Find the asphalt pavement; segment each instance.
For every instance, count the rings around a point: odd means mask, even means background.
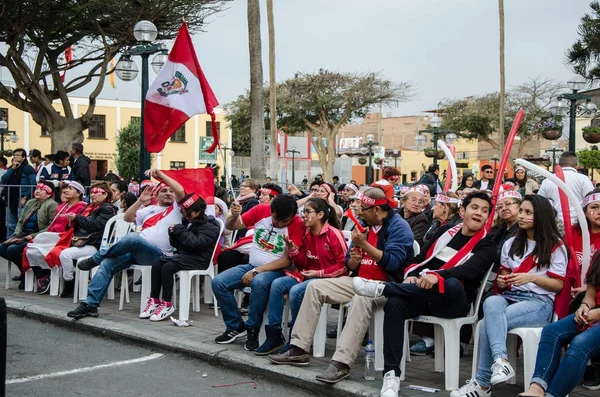
[[[294,388],[285,384],[271,382],[259,377],[208,364],[203,361],[180,354],[142,347],[91,335],[13,315],[8,316],[8,343],[6,396],[123,396],[215,396],[277,396],[296,397],[311,396],[315,394]]]

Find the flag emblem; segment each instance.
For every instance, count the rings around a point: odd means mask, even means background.
[[[176,71],[171,81],[167,81],[163,82],[157,90],[160,95],[164,97],[168,97],[170,95],[182,95],[188,92],[187,88],[188,82],[184,75],[180,71]]]

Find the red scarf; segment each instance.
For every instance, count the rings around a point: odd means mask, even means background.
[[[149,218],[144,221],[142,225],[142,230],[152,227],[157,225],[159,221],[160,221],[169,215],[172,211],[174,206],[170,205],[168,208],[163,211],[160,212],[153,215]]]

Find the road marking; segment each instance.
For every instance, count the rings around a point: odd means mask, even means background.
[[[80,373],[89,372],[99,369],[109,368],[126,365],[144,362],[160,358],[165,355],[159,353],[155,353],[148,356],[135,359],[116,362],[89,367],[81,368],[70,370],[32,376],[23,378],[11,379],[6,381],[6,384],[14,384],[21,383],[48,378],[52,378]]]

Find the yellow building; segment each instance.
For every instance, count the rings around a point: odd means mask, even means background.
[[[84,153],[93,160],[90,166],[92,179],[100,179],[110,170],[117,172],[115,164],[116,154],[116,141],[118,130],[126,126],[134,118],[140,118],[140,102],[130,101],[97,99],[94,114],[95,125],[84,132]],[[165,169],[198,168],[210,164],[218,164],[223,171],[222,156],[215,151],[212,156],[202,150],[200,146],[209,147],[212,142],[212,134],[210,128],[210,116],[202,114],[191,117],[170,139],[162,152],[155,155],[152,164],[154,168]],[[0,117],[8,122],[8,130],[15,131],[19,139],[18,143],[4,142],[5,149],[25,148],[28,152],[32,149],[39,149],[43,155],[50,153],[51,144],[49,134],[35,123],[29,114],[13,107],[0,99]],[[215,109],[221,142],[227,147],[231,146],[231,132],[224,118],[225,114],[222,108]],[[85,112],[88,106],[88,98],[70,97],[73,114],[79,115]],[[59,101],[55,101],[54,108],[62,112],[62,106]],[[230,159],[226,161],[229,174]]]

